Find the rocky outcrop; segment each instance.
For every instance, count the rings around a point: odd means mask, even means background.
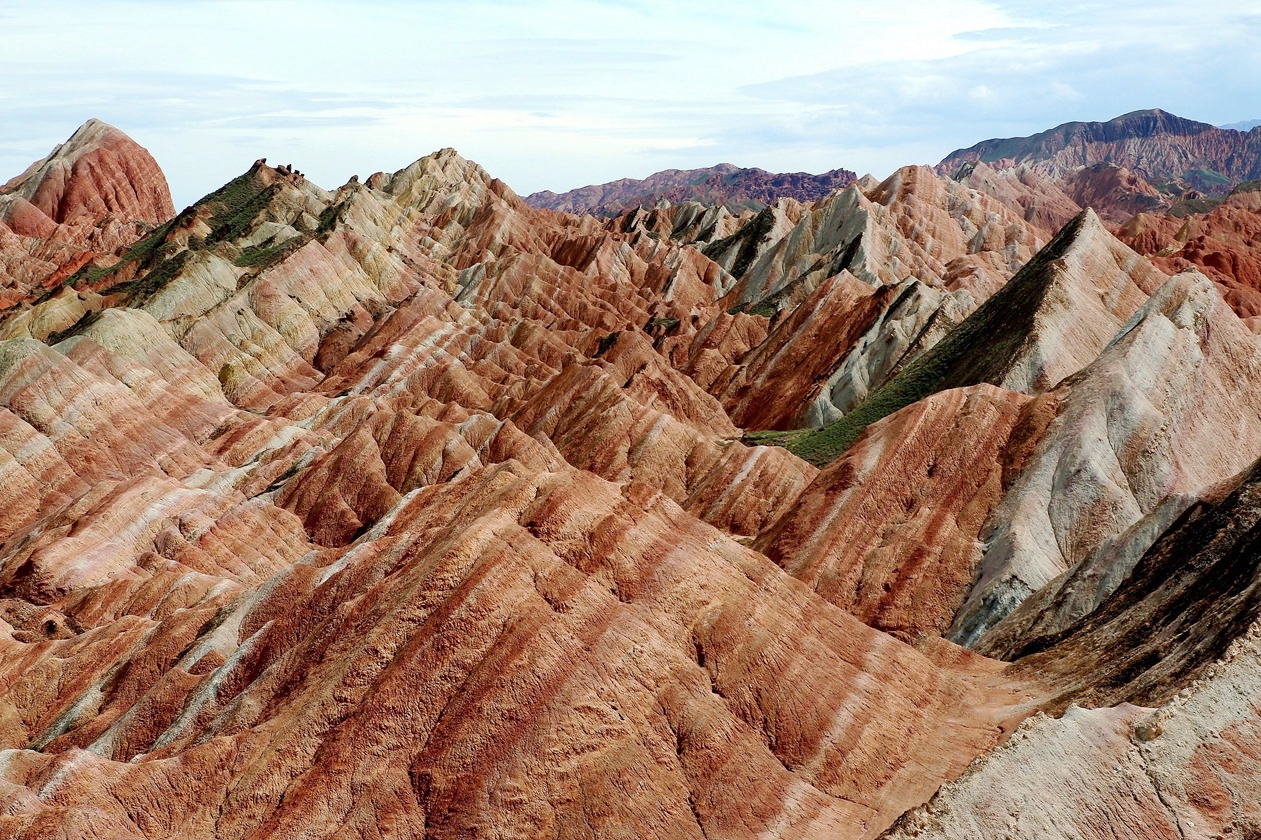
[[[14,230],[25,235],[49,236],[52,229],[33,217],[32,209],[38,211],[51,222],[73,228],[93,226],[110,216],[122,222],[162,223],[174,215],[170,192],[162,171],[149,153],[121,131],[98,120],[89,120],[64,143],[58,146],[45,158],[32,164],[26,171],[0,187],[0,196],[12,197],[13,202],[0,217]]]
[[[792,442],[790,448],[816,464],[828,463],[845,451],[871,422],[942,390],[987,383],[1029,395],[1046,391],[1089,364],[1166,277],[1109,234],[1093,211],[1083,211],[1005,285],[936,344],[909,363],[843,418]]]
[[[1084,209],[1054,180],[1041,174],[1028,164],[1004,168],[994,168],[980,161],[971,161],[946,174],[965,185],[987,195],[1020,212],[1024,219],[1037,227],[1050,231],[1057,231]]]
[[[906,167],[881,183],[871,180],[850,187],[809,208],[785,201],[764,209],[728,238],[712,241],[702,249],[734,278],[722,303],[734,314],[753,314],[773,318],[771,337],[757,352],[726,360],[725,369],[700,373],[699,362],[714,366],[717,361],[702,348],[692,348],[682,369],[700,376],[738,421],[747,426],[782,429],[821,426],[841,418],[928,349],[1000,287],[1050,237],[999,201],[940,177],[925,167]],[[879,290],[855,306],[833,288],[839,276],[862,282]],[[800,327],[829,339],[793,347],[785,346]]]
[[[844,457],[827,467],[804,492],[795,506],[757,544],[769,557],[831,601],[872,626],[913,642],[927,635],[945,635],[972,584],[983,554],[978,534],[1004,491],[1005,453],[1019,449],[1019,439],[1037,438],[1039,413],[1031,398],[985,385],[937,393],[876,423]]]
[[[1024,724],[1005,745],[972,767],[962,780],[945,786],[928,804],[904,816],[886,840],[1029,837],[1081,840],[1251,836],[1261,824],[1257,739],[1261,732],[1261,710],[1253,700],[1261,671],[1256,634],[1252,632],[1227,653],[1227,661],[1216,668],[1212,678],[1197,683],[1182,696],[1156,709],[1128,704],[1099,709],[1071,708],[1059,718],[1041,716]]]
[[[1139,213],[1165,210],[1172,205],[1171,197],[1162,194],[1142,177],[1125,167],[1107,163],[1102,163],[1077,170],[1063,179],[1065,192],[1081,207],[1094,209],[1104,220],[1123,222]]]
[[[1101,707],[1092,709],[1070,705],[1059,719],[1041,716],[1025,723],[1005,745],[976,763],[960,781],[945,786],[927,805],[903,817],[887,837],[1004,837],[1016,834],[1055,838],[1247,836],[1261,825],[1256,772],[1261,711],[1254,697],[1261,676],[1255,548],[1258,521],[1257,468],[1253,466],[1189,510],[1148,550],[1126,583],[1095,613],[1073,627],[1029,644],[1015,669],[1048,675],[1062,687],[1057,710],[1076,699]]]
[[[618,216],[639,207],[651,207],[662,201],[676,204],[691,202],[730,208],[759,209],[783,197],[809,203],[854,182],[858,176],[849,170],[838,169],[817,175],[802,173],[771,173],[758,168],[742,168],[724,163],[712,167],[689,170],[665,170],[641,179],[622,179],[604,184],[581,187],[561,194],[543,191],[526,196],[526,202],[538,208],[601,216]]]

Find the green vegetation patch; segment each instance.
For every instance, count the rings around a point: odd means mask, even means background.
[[[1214,170],[1203,168],[1196,168],[1198,169],[1188,170],[1183,173],[1183,179],[1208,187],[1219,187],[1228,185],[1232,183],[1232,178]]]
[[[145,300],[163,288],[181,272],[192,255],[190,251],[184,251],[172,257],[161,260],[146,272],[129,281],[117,284],[105,290],[104,294],[124,293],[138,298],[135,303]]]
[[[206,238],[206,244],[212,247],[215,243],[234,240],[248,233],[257,218],[268,206],[281,187],[277,183],[266,187],[258,176],[258,167],[253,168],[229,182],[197,203],[197,207],[205,207],[213,210],[208,222],[213,232]]]
[[[677,331],[680,325],[680,319],[668,316],[651,317],[642,329],[649,333],[655,333],[659,331],[669,334]]]
[[[113,274],[123,267],[134,263],[140,265],[161,256],[167,246],[166,239],[179,219],[173,219],[154,229],[150,235],[130,246],[117,263],[107,266],[87,265],[80,269],[63,284],[75,287],[82,283],[94,285],[109,275]]]
[[[317,237],[321,237],[321,241],[329,234],[340,220],[347,205],[346,201],[331,204],[322,211],[319,217],[317,228],[315,234]]]
[[[620,336],[620,331],[616,331],[608,334],[599,339],[596,351],[593,358],[598,358],[602,356],[615,346]]]
[[[1068,223],[1053,240],[1014,276],[1011,281],[930,349],[915,360],[842,419],[818,430],[783,433],[750,432],[745,439],[784,446],[813,465],[824,466],[842,455],[871,424],[903,408],[940,391],[984,383],[998,384],[1012,367],[1019,349],[1032,329],[1036,315],[1054,279],[1052,265],[1062,257],[1075,238],[1085,217],[1085,212]]]
[[[47,336],[46,343],[51,346],[76,335],[80,334],[99,319],[102,314],[98,311],[88,311],[71,326],[64,330],[52,332]]]
[[[751,303],[743,303],[728,309],[728,314],[733,315],[743,313],[773,318],[779,313],[779,301],[785,296],[779,292]]]
[[[730,236],[710,244],[703,249],[703,253],[712,259],[716,259],[724,252],[734,245],[739,244],[739,250],[731,271],[732,276],[740,278],[745,274],[757,256],[759,247],[769,234],[774,225],[774,214],[772,208],[766,207],[751,220]]]
[[[777,298],[773,297],[762,299],[748,308],[749,314],[757,315],[773,319],[779,310],[776,302]]]
[[[781,446],[795,452],[794,448],[803,438],[812,434],[814,430],[806,429],[778,431],[757,431],[745,432],[742,441],[749,446],[765,445],[770,446]]]
[[[282,260],[295,251],[308,241],[307,237],[298,235],[279,243],[274,243],[270,240],[262,244],[245,248],[234,262],[239,267],[250,267],[257,268],[261,271]]]
[[[1178,201],[1169,208],[1168,214],[1178,218],[1184,218],[1188,216],[1210,212],[1222,204],[1224,199],[1215,197],[1203,197],[1201,198]]]
[[[149,236],[132,245],[121,258],[120,263],[143,262],[159,251],[166,242],[166,238],[175,226],[176,220],[172,219],[154,230]]]

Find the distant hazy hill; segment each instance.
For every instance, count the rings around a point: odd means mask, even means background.
[[[835,189],[843,188],[856,181],[856,174],[849,170],[837,169],[818,175],[803,173],[773,173],[757,168],[742,168],[724,163],[713,167],[689,170],[668,169],[654,174],[642,180],[623,179],[603,184],[586,186],[560,194],[546,190],[526,196],[527,203],[539,208],[612,216],[637,206],[654,204],[663,199],[676,203],[693,200],[708,204],[720,204],[735,208],[759,209],[780,198],[788,197],[803,201],[817,200]]]
[[[1223,125],[1218,127],[1225,129],[1232,129],[1242,131],[1246,131],[1261,126],[1261,119],[1254,119]]]
[[[1070,122],[1031,136],[987,140],[947,156],[937,168],[947,174],[970,162],[980,161],[998,166],[1028,164],[1056,179],[1067,178],[1082,168],[1106,163],[1133,171],[1165,193],[1190,188],[1209,194],[1224,195],[1237,183],[1261,177],[1261,127],[1245,132],[1180,118],[1159,109],[1132,112],[1106,122]]]

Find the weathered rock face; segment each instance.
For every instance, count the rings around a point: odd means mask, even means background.
[[[648,824],[658,837],[769,830],[787,836],[871,835],[931,788],[924,780],[953,773],[995,738],[994,720],[967,710],[993,697],[822,602],[761,557],[718,536],[656,493],[626,490],[574,471],[536,474],[511,463],[407,498],[387,524],[340,558],[315,555],[242,595],[203,599],[173,622],[143,612],[88,630],[80,641],[53,642],[58,658],[27,664],[25,681],[58,673],[67,706],[15,708],[16,739],[49,744],[9,775],[28,807],[5,820],[10,830],[35,831],[79,809],[123,836],[141,836],[134,814],[148,812],[145,830],[200,836],[370,834],[387,824],[393,833],[465,836],[472,831],[550,833],[581,825],[601,836]],[[115,649],[114,657],[146,661],[158,676],[105,682],[111,657],[92,647],[124,633],[137,652]],[[152,789],[187,788],[189,774],[202,779],[185,808],[149,810]],[[976,724],[942,731],[946,719],[975,713]],[[898,727],[873,726],[872,711],[898,717]],[[83,696],[99,710],[87,720]],[[887,676],[871,681],[874,661]]]
[[[1261,762],[1257,746],[1261,731],[1261,712],[1254,700],[1261,667],[1255,635],[1228,652],[1229,662],[1182,696],[1155,710],[1129,704],[1090,710],[1073,706],[1061,718],[1041,717],[1026,723],[1005,745],[972,767],[960,782],[946,785],[927,805],[904,816],[885,839],[1030,837],[1081,840],[1251,836],[1261,825],[1261,796],[1256,769]]]
[[[509,837],[875,837],[912,809],[898,828],[998,837],[1003,830],[1160,833],[1179,820],[1248,830],[1255,795],[1255,659],[1247,640],[1256,616],[1252,472],[1234,477],[1261,453],[1258,342],[1210,278],[1189,271],[1170,278],[1034,169],[976,167],[955,181],[912,166],[879,183],[869,177],[812,204],[784,197],[753,213],[679,202],[604,220],[533,208],[476,165],[447,150],[330,192],[264,160],[197,204],[114,252],[95,253],[28,196],[9,195],[5,269],[15,280],[0,328],[0,838]],[[993,751],[1030,714],[1078,701],[1102,707],[1035,723]],[[1045,821],[1012,823],[1022,802],[1037,802]],[[1131,798],[1110,768],[1122,763],[1136,774]]]
[[[1013,437],[1029,436],[1037,424],[1032,398],[984,385],[938,393],[876,423],[844,457],[827,467],[804,492],[798,502],[757,545],[772,559],[829,600],[877,628],[912,641],[926,635],[944,635],[972,583],[982,555],[978,533],[1003,494],[1004,452],[1016,448]]]
[[[1166,702],[1191,680],[1212,675],[1213,665],[1258,620],[1258,568],[1254,553],[1258,522],[1258,467],[1254,465],[1206,494],[1189,507],[1143,555],[1132,572],[1100,608],[1061,631],[1031,638],[1016,652],[1026,655],[1016,669],[1055,675],[1062,685],[1059,706],[1073,697],[1097,703],[1138,702],[1149,704]]]
[[[952,172],[948,170],[944,173],[965,185],[989,196],[1014,209],[1018,209],[1026,220],[1037,227],[1054,232],[1061,228],[1084,209],[1052,179],[1041,174],[1028,164],[999,169],[994,168],[979,160],[966,163]]]
[[[17,758],[4,768],[4,836],[224,837],[623,834],[631,828],[658,836],[873,836],[996,743],[1006,725],[1031,711],[1041,687],[1006,681],[995,662],[942,647],[920,651],[857,620],[747,545],[791,511],[818,471],[781,448],[747,447],[719,397],[687,374],[688,350],[699,340],[749,359],[748,370],[787,370],[823,332],[797,322],[769,337],[766,317],[726,312],[734,277],[689,245],[528,207],[506,187],[447,149],[399,172],[327,193],[291,170],[259,165],[161,227],[113,262],[71,273],[63,292],[7,316],[0,342],[1,467],[11,500],[0,517],[0,742]],[[844,274],[819,285],[833,320],[879,290]],[[849,330],[859,337],[878,306]]]
[[[1050,649],[1025,657],[1015,669],[1050,674],[1063,688],[1057,707],[1077,698],[1113,707],[1089,710],[1073,706],[1059,720],[1043,717],[1025,723],[1006,745],[974,765],[960,782],[946,785],[928,805],[902,818],[888,837],[1003,837],[1012,835],[1060,838],[1248,836],[1261,825],[1257,768],[1260,764],[1261,707],[1256,703],[1256,684],[1261,678],[1257,586],[1258,475],[1255,465],[1208,498],[1194,504],[1144,556],[1128,581],[1095,613],[1070,630],[1030,643],[1028,650]]]
[[[815,463],[828,463],[846,450],[870,423],[941,390],[987,383],[1023,393],[1039,393],[1049,389],[1086,366],[1166,277],[1109,234],[1093,211],[1083,211],[1002,288],[930,348],[907,364],[843,418],[792,442],[790,448]]]
[[[722,302],[732,313],[772,317],[772,335],[758,351],[718,360],[706,345],[691,348],[682,368],[704,382],[742,426],[785,429],[822,426],[841,418],[925,351],[998,289],[1051,237],[998,200],[940,177],[925,167],[905,167],[883,182],[858,183],[810,207],[784,201],[763,210],[728,238],[708,242],[702,249],[734,278]],[[854,284],[855,279],[878,290],[865,296]],[[837,275],[851,278],[843,288],[834,285]],[[803,339],[806,335],[827,336],[827,340]]]
[[[854,182],[858,178],[853,171],[838,169],[817,175],[802,173],[771,173],[758,168],[740,168],[728,163],[712,167],[690,170],[665,170],[641,179],[622,179],[604,184],[582,187],[560,194],[545,190],[527,196],[524,201],[537,208],[603,216],[617,216],[640,207],[651,207],[662,201],[674,204],[693,202],[730,208],[759,209],[782,198],[805,202],[815,201]]]
[[[1142,177],[1125,167],[1107,163],[1085,167],[1064,178],[1065,191],[1078,206],[1093,208],[1102,218],[1112,221],[1125,221],[1138,213],[1163,210],[1171,205],[1169,197],[1160,193]]]

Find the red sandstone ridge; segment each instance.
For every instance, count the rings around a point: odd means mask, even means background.
[[[130,248],[94,256],[75,221],[105,212],[99,231],[120,231],[123,197],[140,214],[136,173],[90,139],[100,124],[12,183],[0,239],[11,297],[0,326],[0,840],[351,838],[771,838],[984,837],[1115,838],[1251,836],[1258,824],[1261,586],[1255,549],[1261,524],[1261,353],[1242,313],[1256,197],[1243,187],[1213,216],[1108,226],[1078,205],[1146,196],[1141,181],[1107,165],[1069,184],[1026,167],[976,166],[957,180],[920,166],[858,181],[810,202],[780,196],[756,212],[665,201],[609,220],[537,208],[450,148],[332,191],[263,161],[162,225],[129,218]],[[1173,272],[1179,252],[1223,273]]]
[[[1163,210],[1170,205],[1170,197],[1162,194],[1143,178],[1127,168],[1107,163],[1102,163],[1080,169],[1063,179],[1063,185],[1066,192],[1079,206],[1093,208],[1103,219],[1123,221],[1140,212]]]
[[[1118,229],[1118,236],[1166,270],[1174,272],[1195,266],[1221,285],[1227,301],[1238,314],[1247,318],[1261,317],[1261,190],[1256,182],[1239,186],[1217,209],[1183,218],[1146,213],[1135,216]]]

